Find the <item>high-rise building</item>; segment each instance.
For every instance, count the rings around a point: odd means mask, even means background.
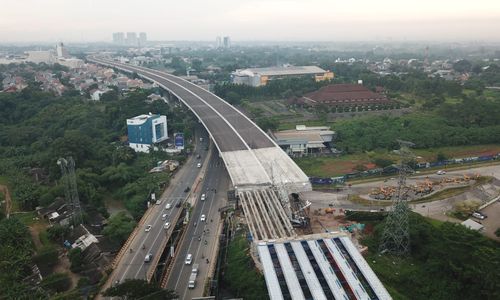
[[[68,51],[67,50],[62,42],[61,42],[56,45],[56,50],[57,58],[65,58],[69,57]]]
[[[231,47],[231,43],[230,38],[229,36],[225,36],[223,39],[223,47],[225,48],[229,48]]]
[[[217,36],[216,39],[216,48],[218,49],[222,47],[222,40],[220,36]]]
[[[137,152],[149,152],[150,148],[155,146],[153,145],[168,139],[167,124],[167,118],[163,115],[152,114],[150,113],[137,116],[127,120],[127,125],[129,146]]]
[[[113,33],[113,43],[122,45],[123,43],[124,45],[124,33],[122,32],[117,32]]]
[[[127,37],[126,41],[128,45],[136,46],[138,45],[137,34],[134,32],[127,32]]]
[[[144,32],[140,32],[139,35],[139,41],[141,46],[144,46],[146,44],[147,40],[147,34]]]

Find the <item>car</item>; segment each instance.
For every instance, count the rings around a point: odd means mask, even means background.
[[[189,186],[185,188],[184,191],[186,193],[190,191],[190,187]]]
[[[167,221],[164,225],[164,229],[169,229],[170,227],[170,223],[168,222]]]
[[[203,201],[206,199],[206,194],[202,194],[200,200]]]
[[[178,208],[181,207],[181,202],[179,201],[178,200],[175,206]]]
[[[446,173],[446,171],[442,170],[440,170],[435,173],[438,175],[445,175]]]
[[[162,215],[162,220],[166,220],[168,215],[167,213],[166,213]]]
[[[201,163],[198,163],[197,166],[197,168],[201,168],[202,164],[201,166]]]
[[[192,262],[192,254],[187,254],[185,261],[186,266],[187,265],[190,265]]]
[[[162,201],[160,200],[162,199],[158,199],[156,202],[156,205],[160,205]]]
[[[145,232],[149,232],[151,230],[152,226],[153,225],[147,225],[145,228]]]
[[[152,259],[153,258],[153,254],[152,253],[148,253],[145,257],[144,261],[145,263],[149,263]]]
[[[198,159],[202,158],[201,157],[199,153],[196,157]]]
[[[165,207],[166,210],[167,208],[167,210],[171,208],[171,203],[167,203]]]
[[[200,218],[201,223],[202,222],[206,221],[206,217],[205,214],[202,214]]]
[[[474,212],[473,211],[472,216],[478,219],[483,220],[486,218],[487,218],[487,216],[479,212]]]

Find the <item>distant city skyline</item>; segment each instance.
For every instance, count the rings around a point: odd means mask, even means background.
[[[147,32],[149,40],[186,40],[215,41],[216,36],[230,36],[233,41],[309,41],[412,40],[441,41],[500,41],[500,1],[494,0],[462,1],[443,0],[439,1],[423,0],[417,2],[411,1],[383,0],[376,1],[362,0],[348,3],[328,0],[245,0],[241,1],[221,0],[208,1],[192,0],[171,3],[159,0],[134,1],[128,0],[108,0],[104,1],[86,0],[49,0],[45,1],[29,0],[7,1],[0,8],[0,43],[31,42],[112,42],[112,32]]]

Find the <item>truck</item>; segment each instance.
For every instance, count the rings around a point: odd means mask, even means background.
[[[191,289],[195,288],[196,281],[196,277],[197,275],[193,273],[191,273],[188,284],[188,288]]]
[[[192,270],[190,276],[188,284],[188,288],[192,289],[194,288],[196,283],[196,279],[199,267],[199,264],[193,264]]]

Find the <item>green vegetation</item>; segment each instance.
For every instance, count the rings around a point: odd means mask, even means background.
[[[172,290],[165,290],[155,285],[144,280],[134,279],[126,279],[124,282],[117,285],[106,290],[103,295],[107,297],[122,297],[125,299],[133,300],[140,299],[157,300],[155,299],[162,300],[177,299],[177,294]]]
[[[366,166],[375,167],[382,167],[391,161],[396,163],[400,157],[386,149],[378,149],[373,151],[367,151],[360,153],[348,154],[336,157],[314,157],[294,158],[295,161],[307,175],[321,177],[333,177],[347,174],[355,171],[355,166],[362,164]],[[414,149],[412,152],[416,155],[421,157],[421,160],[429,162],[436,161],[439,154],[449,158],[456,158],[472,156],[490,155],[494,153],[500,153],[500,145],[496,144],[490,144],[486,145],[456,146],[439,147],[424,149]]]
[[[169,119],[169,129],[191,135],[193,120],[187,110],[158,102],[147,104],[144,100],[151,91],[140,90],[131,92],[123,99],[111,99],[97,103],[84,102],[80,96],[70,96],[54,97],[50,93],[42,92],[34,84],[16,94],[0,94],[0,176],[10,183],[14,207],[24,210],[31,210],[40,205],[47,206],[58,197],[64,196],[63,186],[55,184],[60,177],[60,172],[56,162],[58,158],[71,156],[75,159],[79,196],[83,206],[92,206],[107,217],[103,195],[110,195],[116,199],[121,199],[134,218],[139,218],[145,209],[149,193],[156,191],[169,182],[168,173],[151,174],[147,172],[159,160],[168,158],[164,152],[154,152],[150,154],[137,154],[131,149],[122,145],[121,141],[126,132],[126,118],[142,113],[153,112],[167,115]],[[40,168],[48,179],[41,182],[35,182],[26,171],[32,168]]]
[[[431,223],[423,217],[412,213],[410,219],[411,255],[406,258],[393,257],[384,255],[380,256],[377,252],[384,225],[383,221],[376,226],[373,235],[365,237],[364,242],[370,249],[366,260],[390,291],[395,291],[394,296],[399,299],[496,299],[500,297],[500,275],[497,271],[500,267],[500,244],[485,237],[476,231],[470,230],[460,224],[444,223]]]
[[[0,284],[2,297],[9,299],[31,299],[40,297],[40,292],[31,290],[30,286],[21,280],[31,274],[30,266],[33,247],[30,234],[27,227],[18,220],[14,218],[0,220]]]
[[[269,299],[265,282],[264,277],[256,271],[252,259],[249,254],[249,243],[245,238],[243,234],[238,234],[232,241],[229,246],[228,252],[227,263],[224,273],[223,281],[222,285],[235,297],[243,297],[246,299]]]
[[[44,278],[40,284],[41,287],[53,293],[58,293],[66,291],[71,287],[71,280],[68,275],[69,274],[63,273],[54,273]]]
[[[136,226],[136,222],[125,214],[125,212],[121,212],[109,218],[108,223],[104,230],[103,229],[103,234],[109,238],[113,242],[118,246],[122,245],[126,241],[130,234]]]

